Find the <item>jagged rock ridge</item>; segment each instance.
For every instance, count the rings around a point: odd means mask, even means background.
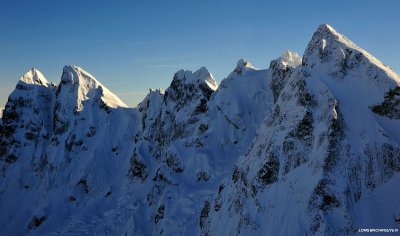
[[[204,67],[194,72],[181,70],[175,74],[167,90],[152,90],[136,108],[127,108],[124,103],[91,75],[79,67],[65,65],[59,85],[49,83],[38,70],[32,69],[21,78],[6,105],[0,124],[0,206],[2,210],[0,228],[1,235],[85,234],[96,235],[149,235],[153,234],[214,235],[238,234],[245,235],[354,234],[358,228],[397,228],[400,220],[399,182],[400,160],[399,77],[375,58],[327,25],[321,25],[314,34],[302,58],[293,52],[287,51],[279,58],[271,62],[268,69],[255,69],[248,60],[240,59],[235,69],[218,85],[209,71]],[[378,208],[381,214],[374,214]]]

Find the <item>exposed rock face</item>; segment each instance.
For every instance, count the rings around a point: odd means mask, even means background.
[[[399,220],[400,146],[399,77],[375,58],[327,25],[321,25],[314,34],[302,58],[293,52],[287,51],[279,58],[271,62],[268,69],[255,69],[248,60],[240,59],[236,67],[219,86],[205,67],[194,72],[181,70],[175,74],[170,86],[165,90],[151,90],[137,108],[127,108],[124,103],[91,75],[79,67],[65,65],[59,86],[49,83],[38,70],[32,69],[21,78],[9,99],[0,122],[0,231],[2,235],[84,234],[97,235],[151,235],[155,234],[212,235],[288,235],[355,234],[358,228],[397,228]]]
[[[380,115],[388,117],[392,119],[400,119],[400,88],[398,85],[395,89],[391,89],[385,94],[384,101],[381,103],[372,107],[372,111]]]
[[[19,81],[14,92],[10,95],[2,116],[2,132],[0,138],[0,158],[6,163],[14,163],[23,152],[29,152],[33,153],[42,146],[46,139],[48,139],[52,133],[52,116],[54,100],[55,87],[47,81],[39,71],[35,69],[30,69]],[[39,154],[42,151],[38,150]]]
[[[273,112],[262,124],[257,137],[244,156],[240,157],[234,168],[232,178],[223,184],[224,189],[216,195],[213,205],[218,206],[218,211],[213,211],[208,216],[210,224],[209,232],[220,234],[261,234],[271,235],[302,234],[354,234],[361,225],[387,225],[395,228],[396,222],[391,216],[399,200],[395,200],[391,208],[386,205],[385,219],[360,219],[363,205],[371,204],[369,195],[372,190],[394,180],[398,185],[400,165],[399,132],[395,133],[389,129],[400,131],[400,123],[377,117],[373,112],[395,119],[397,106],[396,93],[400,78],[366,52],[358,47],[327,25],[322,25],[315,33],[304,54],[301,66],[274,71],[275,68],[286,68],[274,60],[271,64],[272,73],[276,76],[272,80],[275,102]],[[380,196],[390,201],[392,194],[380,192]],[[283,221],[289,227],[281,227]]]

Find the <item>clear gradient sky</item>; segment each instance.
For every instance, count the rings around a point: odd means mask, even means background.
[[[70,64],[80,66],[89,72],[130,106],[136,106],[144,97],[150,88],[166,88],[172,80],[173,74],[181,68],[195,70],[205,65],[219,82],[227,76],[234,68],[238,59],[245,58],[258,68],[267,68],[271,60],[280,56],[285,49],[293,50],[302,55],[312,34],[321,23],[327,23],[378,58],[397,72],[400,73],[400,0],[306,1],[235,1],[212,0],[192,1],[164,0],[132,1],[47,0],[0,0],[0,106],[4,106],[8,96],[14,88],[19,78],[32,67],[38,68],[50,82],[59,83],[63,65]]]

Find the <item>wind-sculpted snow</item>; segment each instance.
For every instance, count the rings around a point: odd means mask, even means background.
[[[398,192],[400,164],[399,77],[375,58],[327,25],[321,25],[314,34],[302,58],[292,51],[285,51],[282,56],[270,62],[269,69],[256,69],[248,60],[240,59],[232,72],[218,85],[205,66],[194,72],[181,70],[174,75],[170,85],[166,90],[152,90],[136,108],[129,108],[114,94],[87,72],[77,66],[64,66],[60,84],[49,83],[38,70],[32,69],[23,76],[10,96],[0,122],[0,231],[1,235],[286,235],[355,234],[359,228],[398,228],[400,203]]]

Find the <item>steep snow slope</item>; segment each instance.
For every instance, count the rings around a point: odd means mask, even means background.
[[[395,174],[400,171],[400,148],[399,144],[400,124],[398,120],[391,120],[373,113],[372,105],[381,103],[387,92],[396,88],[400,82],[399,77],[388,68],[327,25],[321,25],[315,33],[304,54],[302,66],[297,68],[285,78],[283,88],[279,94],[272,115],[266,118],[261,126],[256,139],[246,154],[242,156],[236,164],[230,180],[225,183],[223,190],[218,193],[207,218],[211,226],[203,233],[210,232],[217,234],[264,234],[268,235],[351,234],[364,227],[397,228],[398,226],[394,217],[400,201],[391,197],[387,190],[377,190],[376,195],[382,199],[382,209],[378,215],[371,207],[362,209],[365,205],[373,206],[375,201],[373,192],[375,188],[386,189],[399,184]],[[361,212],[370,216],[360,216]]]
[[[74,217],[78,217],[94,209],[107,209],[107,204],[97,205],[96,202],[103,200],[108,191],[118,191],[126,174],[120,172],[122,166],[128,169],[129,158],[116,158],[121,153],[126,153],[122,156],[129,156],[131,144],[137,124],[132,122],[136,113],[131,109],[126,109],[124,104],[86,72],[79,68],[68,66],[64,68],[61,84],[57,87],[49,84],[37,70],[32,70],[25,74],[18,83],[16,89],[10,96],[4,112],[1,139],[2,175],[0,183],[2,191],[0,197],[3,220],[0,227],[4,235],[24,234],[40,226],[43,221],[49,222],[32,233],[40,235],[56,231],[63,227],[67,227],[66,223]]]
[[[181,71],[176,73],[170,86],[163,95],[162,91],[152,91],[139,106],[139,110],[143,115],[142,123],[144,128],[143,137],[139,137],[132,160],[132,169],[133,181],[139,188],[144,189],[142,199],[146,199],[141,206],[146,219],[135,219],[148,227],[138,227],[136,233],[141,234],[151,234],[158,233],[173,234],[177,233],[188,234],[196,233],[199,229],[199,215],[203,204],[206,199],[211,199],[214,189],[217,189],[221,181],[231,170],[232,165],[240,154],[244,152],[253,138],[256,129],[263,118],[268,114],[272,100],[272,95],[268,86],[268,73],[264,70],[259,71],[249,68],[239,73],[234,72],[214,91],[217,86],[211,75],[204,67],[195,72]],[[256,111],[255,107],[265,108]]]
[[[137,109],[129,109],[89,74],[78,67],[68,66],[64,67],[60,85],[48,88],[51,100],[43,103],[53,109],[42,111],[51,118],[45,121],[48,126],[46,134],[31,140],[23,137],[16,144],[16,151],[24,150],[19,145],[26,146],[26,151],[13,155],[13,149],[4,148],[3,174],[1,185],[0,203],[5,217],[0,229],[7,234],[39,234],[55,233],[64,234],[70,232],[80,234],[116,234],[131,233],[135,234],[176,233],[190,234],[199,230],[199,215],[205,199],[211,199],[221,180],[231,172],[231,167],[236,160],[248,147],[261,121],[269,114],[273,102],[272,93],[268,85],[271,74],[268,70],[259,70],[240,64],[241,60],[233,73],[219,87],[205,67],[193,72],[183,70],[176,73],[169,88],[165,92],[160,90],[151,91]],[[2,127],[8,129],[13,123],[16,132],[22,132],[27,120],[7,115],[5,120],[7,125]],[[27,116],[34,111],[30,106],[14,106],[11,95],[5,114],[11,114],[14,110]],[[21,136],[1,134],[6,142],[8,137]],[[6,218],[12,219],[12,223],[8,222]],[[15,93],[22,93],[17,89]]]
[[[24,140],[35,140],[40,136],[48,137],[52,131],[52,119],[51,114],[53,109],[52,105],[54,98],[54,86],[48,83],[41,73],[37,69],[32,69],[21,77],[14,92],[10,95],[2,117],[2,134],[0,138],[0,151],[2,160],[8,163],[12,163],[16,161],[25,148],[27,152],[33,152],[41,146],[37,143],[28,147],[24,144]]]
[[[271,235],[352,234],[359,228],[397,228],[400,221],[400,201],[396,198],[400,167],[400,78],[375,58],[327,25],[321,25],[314,34],[302,58],[293,52],[287,51],[279,58],[271,62],[268,69],[256,69],[246,60],[239,60],[235,69],[218,85],[205,66],[194,72],[181,70],[175,74],[167,90],[151,90],[137,108],[129,108],[91,75],[79,67],[65,65],[59,86],[50,83],[34,68],[21,78],[15,90],[10,96],[0,123],[0,210],[0,234],[5,235],[147,235],[162,234],[169,235],[230,234]]]

